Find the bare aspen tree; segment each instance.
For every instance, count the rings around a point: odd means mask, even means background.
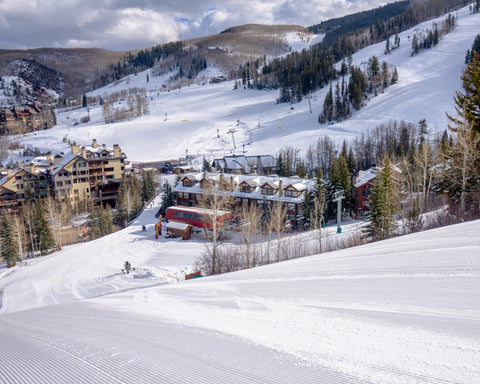
[[[246,267],[248,268],[256,266],[257,262],[255,255],[255,250],[252,255],[252,245],[254,241],[255,235],[259,232],[260,224],[260,213],[258,207],[253,205],[249,206],[242,206],[240,214],[240,218],[242,222],[241,226],[241,230],[243,238],[245,245],[245,251]]]
[[[272,232],[275,232],[277,235],[277,262],[281,261],[280,260],[281,242],[281,234],[285,231],[286,227],[286,222],[287,206],[280,202],[273,202],[271,213],[271,224]]]
[[[29,244],[32,255],[35,255],[36,250],[35,241],[35,205],[31,202],[27,202],[22,208],[21,212],[23,220],[24,221]]]
[[[322,192],[319,196],[315,196],[314,201],[313,207],[310,213],[310,228],[314,230],[315,237],[318,241],[318,245],[319,253],[322,253],[322,227],[324,220],[324,214],[326,207],[326,199],[325,190],[322,190]]]
[[[460,206],[462,213],[465,213],[467,197],[476,200],[475,196],[470,196],[469,185],[469,180],[474,176],[478,176],[479,170],[475,167],[480,156],[478,148],[480,144],[480,135],[475,132],[472,127],[466,123],[458,126],[456,132],[456,136],[455,145],[447,150],[445,154],[446,160],[444,171],[447,174],[451,184],[458,187],[460,191]]]
[[[207,210],[203,214],[205,220],[212,225],[212,243],[207,248],[211,261],[211,274],[216,274],[220,272],[218,256],[218,249],[220,245],[223,232],[228,223],[219,219],[231,206],[232,198],[223,190],[218,185],[214,185],[204,189],[202,194],[198,198],[198,206]]]
[[[61,249],[63,244],[62,237],[62,228],[63,224],[66,220],[66,210],[65,203],[60,202],[55,200],[53,197],[50,196],[45,199],[45,208],[50,225],[51,225],[52,233],[56,246],[57,250]]]
[[[437,164],[437,152],[434,147],[433,151],[430,144],[426,141],[422,141],[419,150],[415,152],[414,159],[415,164],[419,174],[420,187],[421,191],[414,191],[417,192],[422,192],[422,209],[425,213],[428,209],[428,204],[432,185],[432,181],[434,176],[434,165]]]

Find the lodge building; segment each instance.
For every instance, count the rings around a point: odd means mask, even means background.
[[[112,149],[97,144],[96,140],[93,140],[92,145],[87,147],[71,146],[71,153],[64,155],[38,157],[19,168],[14,170],[8,170],[5,176],[0,179],[0,209],[16,212],[29,196],[34,196],[38,198],[44,198],[50,195],[56,199],[66,201],[73,205],[83,200],[89,200],[96,204],[109,204],[114,206],[117,197],[118,191],[125,169],[125,155],[117,144]]]
[[[284,204],[287,208],[287,219],[292,229],[297,229],[299,224],[299,219],[301,215],[301,205],[306,193],[313,189],[314,179],[303,179],[296,177],[261,176],[253,174],[248,175],[215,173],[191,173],[182,177],[178,185],[173,188],[176,199],[178,205],[196,207],[200,196],[214,187],[218,187],[223,193],[232,198],[232,211],[241,207],[258,206],[265,200],[270,206],[276,202]]]

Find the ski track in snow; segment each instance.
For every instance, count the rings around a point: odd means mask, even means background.
[[[155,336],[143,340],[134,338],[136,324],[132,319],[119,325],[108,312],[102,311],[94,318],[97,323],[112,323],[116,326],[110,330],[107,335],[103,334],[100,343],[95,342],[97,335],[90,335],[90,329],[81,326],[82,314],[72,313],[59,313],[52,325],[61,325],[63,330],[64,322],[72,321],[72,328],[80,339],[74,339],[69,335],[59,335],[53,330],[44,331],[32,337],[29,328],[34,327],[31,319],[24,319],[20,331],[7,331],[2,341],[4,346],[0,352],[0,356],[7,369],[0,370],[0,382],[5,383],[73,382],[80,383],[183,383],[191,382],[207,383],[312,383],[362,383],[363,381],[317,366],[296,361],[290,356],[233,339],[217,333],[185,329],[159,323],[142,323],[143,335],[150,334]],[[203,345],[213,342],[218,346],[215,350],[210,350],[205,354],[200,353]],[[15,360],[23,356],[29,356],[29,361],[19,370]],[[36,312],[40,321],[43,314],[41,310]],[[190,344],[190,348],[184,349],[184,343]],[[174,338],[170,337],[170,332],[174,332]]]

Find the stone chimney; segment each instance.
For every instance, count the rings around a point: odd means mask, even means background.
[[[95,138],[94,140],[93,138],[92,142],[92,146],[93,148],[97,148],[99,146]]]
[[[10,178],[12,174],[11,169],[9,169],[8,168],[7,173],[8,178]]]
[[[230,186],[232,192],[235,188],[235,183],[234,178],[232,175],[230,178]]]
[[[79,146],[75,144],[71,144],[71,150],[72,154],[77,154],[81,153],[80,147]]]
[[[225,178],[223,173],[220,173],[220,184],[222,187],[225,183]]]
[[[118,144],[114,144],[113,147],[114,157],[116,158],[120,158],[121,156],[121,150]]]
[[[82,146],[81,151],[81,155],[85,160],[87,157],[87,152],[84,146],[83,148]]]
[[[283,181],[281,178],[279,181],[279,186],[278,193],[279,197],[282,197],[283,193]]]

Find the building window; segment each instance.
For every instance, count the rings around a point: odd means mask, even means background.
[[[242,200],[241,198],[237,197],[236,200],[236,202],[239,206],[241,204]]]
[[[368,207],[370,206],[370,202],[367,200],[366,200],[362,202],[362,206],[364,207]]]
[[[63,186],[63,182],[61,181],[57,181],[56,184],[57,187],[62,187]]]
[[[294,189],[289,189],[285,190],[285,196],[288,197],[298,197],[298,191],[297,191]]]
[[[247,204],[248,206],[249,199],[243,198],[242,200],[242,204],[246,206]]]
[[[242,192],[249,193],[251,192],[251,188],[247,185],[243,185],[240,187],[240,191]]]
[[[273,187],[272,189],[269,185],[265,186],[262,190],[262,194],[269,195],[273,195],[274,193]]]
[[[295,204],[291,203],[289,203],[288,206],[288,211],[292,211],[295,212]]]

